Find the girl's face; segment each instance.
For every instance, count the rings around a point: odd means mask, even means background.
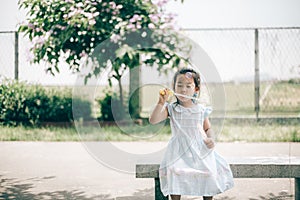
[[[189,96],[193,96],[194,93],[198,91],[198,88],[195,87],[195,85],[193,77],[188,76],[185,74],[179,74],[176,79],[175,86],[175,93],[177,93]],[[190,100],[192,100],[191,99],[183,97],[178,96],[177,98],[181,101],[184,102]]]

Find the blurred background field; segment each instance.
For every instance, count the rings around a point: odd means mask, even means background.
[[[151,111],[157,100],[158,91],[165,85],[158,85],[141,86],[141,97],[142,124],[137,124],[125,125],[126,132],[119,127],[109,123],[100,122],[100,127],[98,121],[101,117],[99,99],[103,98],[107,89],[105,86],[79,86],[80,90],[85,98],[81,100],[85,112],[88,117],[82,122],[86,124],[78,131],[72,122],[73,118],[68,118],[72,112],[72,93],[73,87],[44,86],[34,87],[29,92],[32,102],[39,100],[44,101],[41,92],[35,93],[37,88],[43,89],[48,94],[54,95],[49,102],[53,107],[62,109],[57,111],[60,117],[54,117],[55,121],[42,121],[32,126],[28,126],[21,123],[17,127],[16,124],[8,125],[0,125],[1,132],[0,137],[0,141],[98,141],[168,141],[171,135],[170,128],[167,126],[168,122],[159,129],[149,126],[147,119]],[[299,115],[300,110],[299,101],[300,84],[292,82],[282,81],[283,82],[274,83],[271,87],[266,84],[262,84],[264,89],[269,88],[264,94],[264,98],[261,102],[260,118],[256,119],[254,110],[253,85],[248,83],[237,84],[232,82],[223,84],[226,95],[226,116],[220,116],[213,114],[210,117],[212,124],[216,130],[218,142],[295,142],[300,142]],[[204,86],[201,96],[206,97],[208,92],[207,88],[213,88],[213,85]],[[16,96],[22,96],[16,88],[15,91]],[[46,109],[44,115],[51,114]],[[16,100],[19,102],[15,97],[8,100],[11,101]],[[32,116],[32,114],[28,114],[34,119],[38,119]],[[90,112],[86,106],[91,107]],[[41,95],[35,98],[35,94]],[[31,89],[28,85],[26,88]],[[65,100],[58,100],[61,98]]]
[[[217,88],[224,87],[225,105],[221,111],[215,108],[211,116],[212,121],[219,118],[225,118],[224,124],[216,123],[220,132],[219,141],[295,141],[299,141],[300,95],[300,28],[290,28],[202,29],[186,29],[181,32],[192,39],[205,50],[214,63],[222,82],[206,82],[204,74],[200,97],[206,105],[210,105],[212,100],[211,94]],[[99,85],[86,85],[77,83],[78,78],[76,73],[71,73],[65,63],[61,63],[61,73],[54,76],[45,73],[45,64],[35,65],[30,64],[26,57],[29,44],[28,40],[20,33],[18,42],[19,48],[15,49],[15,32],[0,33],[0,42],[7,48],[0,48],[0,80],[7,78],[15,79],[15,61],[14,56],[16,52],[19,54],[18,79],[22,81],[27,81],[29,85],[39,84],[47,91],[59,91],[59,96],[67,99],[63,106],[56,100],[58,107],[68,106],[68,112],[72,112],[72,94],[73,90],[79,90],[83,101],[89,101],[91,110],[86,119],[87,121],[101,118],[101,107],[99,103],[110,89],[112,93],[118,93],[118,88],[115,82],[112,88],[108,89],[107,72],[103,72],[99,78]],[[76,141],[80,139],[70,121],[67,127],[59,127],[65,122],[47,123],[41,127],[26,127],[22,126],[14,127],[1,126],[1,140],[23,140]],[[158,91],[163,87],[172,87],[173,70],[167,75],[159,75],[156,69],[143,66],[140,72],[140,87],[138,87],[140,104],[139,108],[140,116],[145,123],[158,98]],[[88,140],[102,140],[131,141],[137,139],[124,134],[115,126],[103,127],[99,130],[95,127],[86,128],[84,138]],[[259,54],[259,73],[255,74],[255,30],[258,30]],[[167,140],[170,136],[170,129],[164,129],[163,133],[147,138],[151,140]],[[123,80],[125,98],[128,104],[129,80],[128,73]],[[259,90],[259,112],[255,111],[256,86]],[[265,123],[257,123],[261,119],[271,119]],[[259,76],[259,86],[255,85],[256,76]],[[152,134],[140,132],[142,136]]]
[[[299,117],[300,113],[300,84],[286,81],[272,82],[261,82],[261,92],[262,96],[260,100],[260,111],[259,113],[260,117]],[[229,82],[227,83],[222,83],[225,93],[225,109],[224,107],[226,113],[225,117],[234,117],[238,118],[249,117],[255,117],[255,110],[254,83],[239,83]],[[142,89],[142,112],[144,112],[143,116],[147,116],[147,115],[153,107],[157,100],[157,96],[160,86],[149,86],[146,88]],[[204,102],[210,103],[208,98],[210,90],[214,91],[214,87],[220,87],[216,84],[207,84],[207,87],[204,87],[201,93],[200,98],[204,98]]]
[[[260,117],[299,117],[300,113],[300,83],[295,83],[292,81],[265,82],[261,82],[261,91],[262,97],[260,100],[260,111],[259,113]],[[231,118],[233,117],[238,118],[255,117],[254,88],[254,83],[239,83],[229,82],[227,83],[222,83],[225,91],[225,117]],[[152,109],[155,105],[158,99],[158,91],[164,87],[171,87],[171,85],[160,84],[154,85],[148,84],[150,85],[145,85],[139,89],[141,93],[140,99],[141,105],[141,116],[147,118]],[[105,86],[81,86],[80,92],[92,103],[93,117],[99,117],[100,113],[100,108],[98,102],[95,100],[104,98],[107,87]],[[202,88],[203,90],[200,95],[200,99],[203,98],[203,102],[206,102],[209,106],[209,90],[214,90],[214,87],[220,87],[215,84],[208,84],[208,86]],[[62,89],[72,90],[74,87],[69,87],[45,86],[48,88],[61,90]],[[126,93],[128,94],[128,86],[124,88]],[[114,87],[113,91],[116,92],[118,91],[117,87]]]

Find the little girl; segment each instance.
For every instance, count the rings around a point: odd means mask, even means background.
[[[166,152],[160,166],[159,174],[162,192],[165,196],[170,195],[173,200],[180,200],[181,195],[203,196],[204,200],[211,200],[215,194],[221,193],[233,187],[233,180],[232,173],[229,166],[224,159],[213,150],[215,144],[208,116],[211,112],[211,109],[195,102],[195,97],[197,97],[200,91],[200,76],[197,72],[190,68],[183,68],[174,74],[173,84],[173,88],[177,101],[171,104],[166,103],[171,92],[169,89],[165,89],[159,93],[159,100],[149,119],[150,123],[155,124],[165,120],[168,116],[170,119],[172,137],[169,142]]]

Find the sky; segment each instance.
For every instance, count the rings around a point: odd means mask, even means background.
[[[187,28],[199,28],[242,27],[286,27],[300,26],[300,11],[299,13],[300,4],[300,0],[219,0],[184,0],[184,3],[181,3],[181,0],[170,0],[167,6],[167,10],[177,13],[180,26]],[[16,30],[16,24],[20,21],[24,20],[25,12],[19,12],[17,4],[18,0],[1,0],[0,15],[1,22],[0,23],[0,31],[9,30]]]
[[[254,27],[300,27],[300,11],[299,13],[300,4],[300,0],[212,0],[184,0],[184,4],[179,0],[171,0],[167,5],[167,10],[177,14],[178,26],[186,29],[209,28],[236,28],[241,27],[245,28]],[[77,76],[71,74],[67,67],[63,67],[60,74],[54,77],[45,73],[44,66],[23,64],[26,62],[25,50],[22,48],[20,58],[21,65],[20,68],[20,78],[39,83],[52,85],[67,84],[73,84]],[[1,0],[2,5],[0,8],[0,31],[13,31],[17,29],[17,24],[21,22],[25,19],[25,10],[18,11],[17,0]],[[13,70],[9,67],[13,59],[8,56],[2,59],[0,55],[0,75],[12,76]],[[13,46],[13,38],[9,37],[8,41],[0,36],[0,53],[6,53],[3,46]],[[232,78],[232,71],[225,70],[220,67],[220,71],[224,74],[224,79],[228,79]],[[197,40],[197,35],[192,38]],[[1,62],[5,62],[5,68]],[[218,60],[214,61],[218,64]]]
[[[199,28],[242,27],[291,27],[300,25],[300,11],[299,13],[300,4],[300,0],[224,0],[185,0],[182,5],[179,0],[170,3],[169,9],[178,13],[179,23],[185,28]]]

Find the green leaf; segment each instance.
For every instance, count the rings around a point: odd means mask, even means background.
[[[61,72],[60,71],[57,64],[54,66],[57,73]]]

